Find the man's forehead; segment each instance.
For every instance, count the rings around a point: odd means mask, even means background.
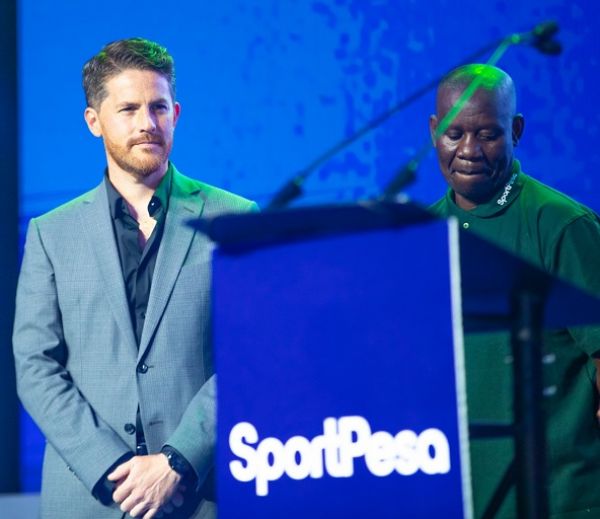
[[[107,78],[105,82],[107,85],[112,84],[121,84],[123,85],[128,84],[137,86],[143,84],[162,84],[168,88],[168,80],[164,75],[152,70],[128,69],[124,69]]]
[[[478,88],[471,97],[466,100],[461,111],[477,111],[486,113],[490,115],[497,116],[506,114],[511,115],[511,98],[503,89],[499,88],[488,89],[486,88]],[[448,85],[440,88],[438,92],[437,101],[437,111],[445,113],[450,110],[459,99],[467,86]]]
[[[148,91],[152,90],[158,92],[170,93],[170,86],[167,78],[160,74],[154,71],[148,70],[126,69],[110,77],[105,80],[105,88],[108,93],[115,95]]]

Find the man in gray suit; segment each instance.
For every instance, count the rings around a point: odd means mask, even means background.
[[[255,203],[181,175],[168,160],[181,107],[175,100],[173,60],[164,48],[155,43],[138,38],[111,43],[84,65],[83,80],[87,103],[84,117],[92,134],[103,139],[108,166],[102,183],[90,192],[30,222],[17,294],[14,343],[19,396],[47,439],[42,480],[42,517],[47,518],[117,518],[129,513],[133,517],[213,517],[216,510],[211,474],[215,436],[215,386],[210,340],[210,267],[212,246],[209,240],[185,225],[186,220],[227,212],[256,210]]]

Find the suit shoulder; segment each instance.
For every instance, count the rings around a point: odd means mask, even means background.
[[[55,208],[39,216],[32,218],[38,225],[44,226],[46,225],[61,224],[73,218],[79,214],[80,209],[97,195],[98,187],[97,187],[71,200],[66,202]]]
[[[207,199],[213,201],[217,201],[221,204],[233,207],[244,208],[254,204],[254,202],[239,195],[230,192],[218,187],[198,181],[200,189]]]
[[[208,210],[211,212],[234,212],[257,211],[258,207],[255,202],[225,190],[198,180],[186,176],[178,172],[176,178],[179,185],[187,192],[197,192],[204,200]]]

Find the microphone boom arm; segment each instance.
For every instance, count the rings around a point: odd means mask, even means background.
[[[313,172],[341,151],[387,121],[391,117],[401,111],[431,90],[435,89],[447,72],[430,81],[423,86],[368,122],[352,134],[332,146],[314,159],[304,168],[299,171],[278,190],[267,206],[266,210],[281,209],[303,194],[303,184]],[[450,70],[462,65],[470,63],[491,50],[495,49],[487,64],[495,65],[510,46],[526,43],[531,44],[541,52],[556,53],[560,52],[560,44],[550,38],[559,30],[556,22],[551,21],[539,24],[531,32],[512,34],[488,44],[465,58]],[[426,156],[431,146],[421,147],[409,164],[410,169],[407,165],[399,171],[398,175],[406,174],[409,169],[413,172],[405,178],[404,182],[399,183],[396,175],[385,189],[383,197],[387,198],[392,197],[416,178],[416,171],[420,163]],[[470,95],[459,98],[456,104],[461,107],[455,113],[452,109],[438,126],[438,134],[442,134],[477,87],[470,89],[471,84],[463,94],[472,89]],[[544,50],[558,48],[558,52]],[[393,187],[400,186],[394,193]],[[407,182],[409,176],[411,180]]]

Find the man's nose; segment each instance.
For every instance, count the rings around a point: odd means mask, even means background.
[[[145,131],[151,133],[155,131],[156,127],[156,122],[154,114],[150,108],[144,108],[139,110],[138,115],[138,127],[140,131]]]
[[[459,144],[457,151],[457,155],[460,159],[467,160],[480,160],[483,156],[482,150],[480,144],[475,136],[467,134],[464,135]]]

